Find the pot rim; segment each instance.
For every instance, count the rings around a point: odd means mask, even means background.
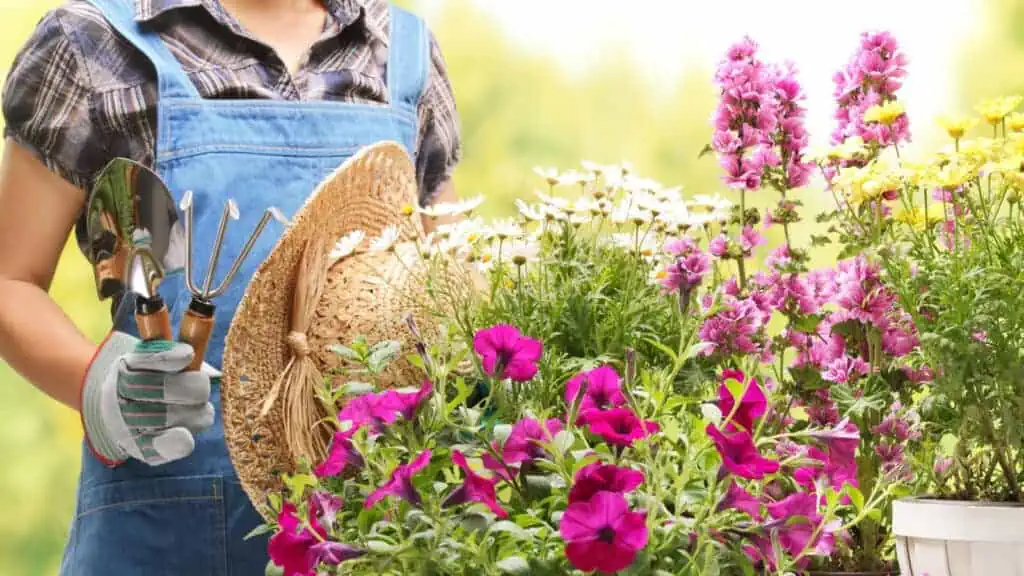
[[[937,505],[943,505],[963,507],[994,508],[1024,508],[1024,502],[999,502],[979,500],[952,500],[926,495],[918,495],[898,499],[894,502],[900,502],[910,504]]]

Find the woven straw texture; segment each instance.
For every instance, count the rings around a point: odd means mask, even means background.
[[[402,226],[401,240],[406,242],[423,234],[418,219],[401,214],[402,206],[416,199],[415,173],[410,158],[398,144],[384,143],[365,148],[324,181],[296,214],[291,225],[255,273],[238,308],[227,337],[223,368],[222,403],[226,442],[236,472],[251,501],[264,517],[269,517],[266,495],[281,490],[280,474],[294,471],[294,464],[302,455],[317,462],[322,458],[329,432],[315,422],[318,405],[309,382],[338,366],[335,355],[324,350],[329,344],[347,344],[360,334],[372,342],[393,338],[409,345],[403,320],[423,291],[409,278],[415,275],[416,252],[410,243],[402,245],[393,253],[359,254],[336,262],[325,275],[315,267],[328,265],[321,256],[346,234],[360,229],[372,240],[391,224]],[[300,370],[292,390],[281,390],[283,375]],[[397,383],[408,366],[398,363],[386,377]],[[310,282],[300,282],[304,275],[315,278]],[[304,438],[295,437],[296,427]]]

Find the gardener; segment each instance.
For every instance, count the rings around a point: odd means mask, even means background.
[[[272,205],[293,215],[320,181],[361,147],[384,139],[401,143],[415,157],[421,204],[455,199],[449,176],[458,159],[459,145],[455,106],[440,52],[421,20],[380,0],[73,0],[44,18],[12,67],[3,97],[7,137],[0,176],[0,357],[46,394],[81,412],[85,434],[76,514],[61,574],[102,575],[261,575],[267,562],[266,539],[243,539],[260,521],[238,484],[226,451],[219,415],[219,369],[226,331],[245,284],[283,229],[275,223],[271,237],[258,245],[238,275],[240,286],[216,300],[217,317],[205,360],[213,369],[181,373],[193,356],[190,346],[165,342],[140,344],[133,336],[132,298],[125,298],[114,319],[115,329],[98,349],[69,320],[47,294],[62,249],[99,171],[114,157],[127,157],[154,167],[179,201],[186,190],[195,198],[194,261],[206,263],[223,203],[232,195],[245,214],[259,214]],[[160,287],[176,328],[189,297],[180,274],[169,274]],[[236,256],[251,229],[228,226],[223,253]]]

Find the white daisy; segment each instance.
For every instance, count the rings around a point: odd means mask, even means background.
[[[522,228],[514,221],[510,219],[504,219],[494,222],[491,228],[491,235],[498,238],[500,240],[504,240],[521,237],[524,234]]]
[[[528,240],[517,240],[510,243],[502,249],[503,258],[507,258],[509,262],[517,266],[522,266],[537,259],[540,252],[540,248],[539,243]]]
[[[552,187],[559,184],[561,175],[557,169],[544,167],[535,167],[534,172],[546,181]]]
[[[520,199],[516,199],[515,202],[517,208],[520,214],[528,221],[540,222],[545,220],[545,216],[544,212],[540,206],[531,205]]]
[[[365,237],[365,233],[360,230],[355,230],[342,238],[336,245],[329,255],[329,260],[333,263],[354,253],[356,249]]]
[[[588,214],[592,216],[596,216],[601,214],[601,207],[598,201],[593,198],[587,197],[581,197],[576,200],[573,206],[574,212],[578,214]]]
[[[534,192],[544,205],[550,207],[554,208],[560,211],[567,212],[571,210],[571,205],[569,201],[563,198],[550,196],[539,191]]]
[[[369,249],[370,252],[385,252],[392,251],[400,233],[398,226],[392,224],[383,230],[380,236],[373,241]]]
[[[561,184],[570,185],[583,185],[594,180],[596,176],[592,173],[576,171],[570,171],[560,176],[559,180]]]

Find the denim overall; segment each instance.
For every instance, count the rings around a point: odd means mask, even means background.
[[[115,29],[153,62],[159,81],[156,168],[178,202],[185,191],[192,191],[194,203],[193,260],[195,281],[202,282],[225,201],[231,196],[239,202],[240,220],[229,222],[213,285],[218,284],[267,207],[275,206],[291,217],[319,182],[362,147],[383,140],[401,143],[413,155],[417,136],[417,105],[426,80],[429,59],[428,36],[421,19],[393,7],[387,67],[388,105],[260,100],[203,100],[180,65],[159,38],[134,20],[133,0],[89,0],[101,9]],[[132,459],[113,469],[101,464],[84,445],[75,517],[61,567],[61,576],[250,576],[263,574],[267,561],[266,536],[243,540],[261,521],[237,481],[226,449],[221,419],[219,382],[214,382],[211,399],[219,413],[213,428],[196,436],[196,449],[190,457],[156,468]],[[260,237],[230,288],[214,301],[217,317],[205,361],[219,369],[229,324],[250,277],[275,244],[283,228],[273,219]],[[168,273],[158,289],[168,306],[175,333],[190,299],[181,270]],[[131,297],[125,298],[114,318],[114,328],[137,336]]]

